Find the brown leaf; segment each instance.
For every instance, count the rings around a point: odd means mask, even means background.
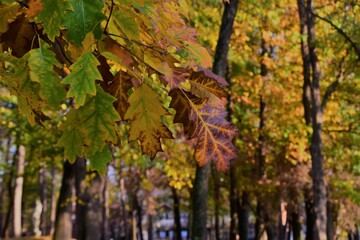
[[[192,70],[190,77],[187,79],[189,79],[192,86],[197,91],[207,93],[209,92],[220,98],[226,98],[227,94],[223,87],[227,85],[226,81],[222,78],[214,74],[209,70],[205,69],[203,69],[197,72],[193,71]],[[207,95],[205,94],[199,94],[202,95]]]
[[[129,90],[133,87],[132,80],[131,82],[132,77],[125,72],[121,71],[120,70],[114,78],[113,77],[112,83],[105,87],[105,91],[109,93],[117,99],[114,103],[114,106],[121,118],[121,120],[125,120],[125,114],[129,106],[128,98],[129,98],[128,94],[128,90]]]
[[[8,31],[4,33],[1,37],[1,41],[3,44],[3,49],[8,49],[9,47],[12,51],[12,55],[21,58],[22,56],[33,48],[38,48],[38,41],[33,41],[35,36],[35,32],[33,27],[27,20],[24,15],[20,15],[14,22],[10,23]]]
[[[124,65],[125,66],[129,68],[131,68],[135,63],[131,54],[123,48],[115,41],[110,38],[106,37],[103,41],[105,44],[105,50],[110,52],[119,57]]]
[[[228,169],[229,161],[237,156],[237,152],[231,140],[237,135],[237,130],[233,125],[226,121],[226,116],[227,114],[224,108],[221,104],[217,104],[216,107],[208,104],[205,99],[197,97],[183,90],[175,89],[168,94],[173,98],[169,106],[176,110],[174,121],[174,123],[183,123],[185,133],[189,139],[193,138],[197,138],[197,142],[195,150],[195,157],[201,167],[211,160],[214,160],[219,171],[224,171]]]

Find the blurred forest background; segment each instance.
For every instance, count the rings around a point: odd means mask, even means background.
[[[304,0],[246,0],[239,3],[229,46],[227,76],[231,83],[228,88],[230,104],[231,120],[240,133],[234,140],[239,156],[231,162],[230,172],[220,173],[212,165],[208,185],[207,212],[207,239],[248,239],[316,239],[313,229],[315,224],[316,214],[314,204],[326,210],[326,239],[346,239],[350,233],[355,240],[360,239],[355,226],[360,220],[360,5],[358,0],[316,0],[311,10]],[[31,127],[24,116],[19,115],[16,97],[10,95],[5,85],[0,85],[0,228],[1,238],[20,236],[52,236],[57,231],[55,221],[61,214],[66,229],[79,239],[189,239],[192,220],[194,185],[196,163],[193,157],[193,143],[183,136],[180,125],[174,125],[172,131],[176,133],[175,140],[162,140],[163,153],[158,153],[152,162],[147,155],[143,155],[136,142],[127,143],[128,124],[122,123],[120,129],[124,137],[121,146],[112,148],[113,159],[103,175],[91,170],[85,159],[78,158],[73,165],[64,160],[63,149],[58,146],[57,142],[61,134],[58,127],[67,108],[64,104],[61,114],[55,113],[47,127],[37,126]],[[218,0],[188,1],[190,25],[197,29],[199,42],[214,56],[225,4]],[[315,131],[319,134],[322,159],[319,179],[311,171]],[[314,37],[302,17],[315,21],[316,39],[309,45],[308,37]],[[314,180],[319,180],[319,196],[314,196],[313,185]],[[321,92],[320,100],[315,103],[317,89]],[[316,62],[311,56],[312,51],[317,53]],[[321,123],[320,130],[316,128],[314,122]]]

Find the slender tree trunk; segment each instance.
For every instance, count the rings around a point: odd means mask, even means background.
[[[47,214],[47,197],[46,178],[46,170],[43,166],[40,170],[39,175],[40,199],[42,206],[40,226],[41,235],[45,236],[46,234],[47,236],[47,222],[46,218]]]
[[[238,222],[239,218],[238,213],[239,215],[239,196],[237,190],[237,186],[236,182],[237,180],[235,176],[235,168],[236,164],[237,163],[233,162],[231,163],[230,172],[230,212],[231,216],[230,229],[230,240],[235,240],[237,236],[239,223]]]
[[[334,202],[330,200],[328,200],[327,207],[327,239],[330,240],[335,240],[335,236],[336,234],[335,230],[337,226],[338,209],[338,205]]]
[[[175,240],[181,240],[181,228],[180,203],[179,197],[175,188],[171,188],[173,200],[174,221],[174,234]]]
[[[55,169],[54,162],[51,168],[51,205],[50,222],[50,236],[53,236],[55,231],[55,227],[56,211],[56,198],[55,173]]]
[[[134,196],[134,203],[136,211],[137,223],[137,227],[139,231],[139,236],[140,240],[143,240],[142,222],[142,206],[139,202],[137,197],[137,193],[135,193]]]
[[[21,220],[22,210],[22,205],[23,183],[23,179],[25,160],[25,147],[21,145],[20,147],[19,145],[18,156],[18,161],[17,165],[15,185],[14,194],[14,222],[13,220],[14,228],[14,236],[16,237],[20,237],[22,232],[22,224]]]
[[[3,225],[1,225],[1,238],[8,238],[9,236],[8,231],[8,227],[10,223],[10,219],[13,207],[13,192],[12,183],[14,172],[15,165],[16,161],[14,156],[10,170],[10,172],[8,177],[8,181],[6,185],[8,196],[8,206],[4,210],[6,209],[5,217]],[[4,157],[5,161],[9,166],[10,155],[10,151],[12,139],[10,134],[8,138],[7,147],[6,153]],[[18,151],[16,151],[15,156],[16,156]]]
[[[76,238],[79,240],[85,239],[88,240],[97,240],[102,239],[102,220],[103,222],[102,216],[103,192],[104,182],[103,177],[96,172],[94,177],[90,181],[89,185],[85,191],[85,196],[83,197],[84,201],[85,209],[85,222],[83,231],[82,238]]]
[[[148,216],[148,240],[153,240],[153,217],[150,213]]]
[[[291,227],[293,235],[293,240],[300,240],[301,236],[301,225],[299,213],[295,212],[294,211],[291,215]]]
[[[207,213],[207,202],[208,184],[208,180],[210,172],[210,162],[201,168],[197,166],[196,173],[195,182],[193,192],[193,206],[192,233],[191,235],[193,240],[198,239],[206,239],[207,235],[206,227]],[[230,39],[232,32],[233,24],[235,17],[239,0],[231,0],[230,4],[226,4],[222,19],[218,41],[216,49],[213,67],[213,72],[216,74],[224,77],[225,75],[227,64],[227,56],[229,48]]]
[[[313,196],[312,198],[311,193],[311,189],[307,189],[307,187],[304,191],[305,206],[306,220],[306,240],[314,240],[315,238],[316,233],[315,230],[315,224],[316,218],[314,210]]]
[[[104,177],[103,196],[102,218],[102,240],[107,240],[110,238],[108,232],[109,234],[109,225],[108,221],[109,213],[109,196],[108,187],[108,183],[107,172]]]
[[[241,205],[239,207],[239,212],[238,216],[239,218],[238,223],[239,221],[239,228],[238,226],[239,232],[240,240],[244,239],[247,240],[248,238],[249,218],[249,207],[250,209],[249,202],[249,192],[245,191],[243,191],[241,201]]]
[[[124,178],[121,178],[120,181],[120,188],[121,196],[120,200],[121,204],[121,214],[120,219],[121,219],[120,223],[120,227],[121,231],[120,236],[123,237],[127,238],[128,235],[129,237],[129,233],[127,221],[127,217],[126,202],[125,204],[126,198],[126,192]]]
[[[211,169],[211,173],[213,181],[214,192],[213,197],[214,195],[214,209],[215,227],[215,239],[218,240],[220,239],[220,215],[220,187],[218,175],[215,168],[214,169],[214,165]]]
[[[265,150],[266,145],[265,142],[264,130],[266,123],[265,115],[266,107],[266,103],[264,100],[262,93],[261,92],[259,104],[260,109],[259,114],[260,123],[259,128],[259,134],[258,141],[259,145],[258,149],[257,166],[258,181],[262,181],[266,178],[265,159],[266,161]],[[261,192],[257,197],[256,217],[255,230],[255,239],[260,239],[264,231],[265,219],[266,215],[267,215],[265,207],[266,207],[264,202],[265,200]],[[263,86],[265,85],[268,77],[268,71],[267,67],[261,59],[261,75],[263,79]],[[262,37],[261,47],[262,51],[261,55],[262,57],[268,54],[268,48],[267,44]]]
[[[313,10],[313,0],[307,0],[307,13],[308,19],[307,23],[308,29],[308,42],[312,73],[312,86],[311,90],[312,104],[312,126],[313,130],[310,149],[312,161],[312,174],[313,182],[314,202],[314,206],[316,217],[316,222],[317,238],[324,240],[326,239],[326,206],[327,202],[326,189],[324,180],[322,148],[322,138],[321,138],[323,119],[323,114],[321,105],[320,84],[320,71],[317,56],[315,49],[316,42],[315,29],[315,16],[312,14]]]
[[[63,178],[58,201],[56,215],[55,225],[54,240],[68,240],[72,238],[72,217],[71,219],[72,213],[72,190],[75,183],[75,170],[73,166],[67,161],[64,164]]]
[[[210,172],[210,164],[206,164],[205,166],[201,168],[197,166],[194,186],[193,193],[193,208],[192,231],[191,236],[192,240],[202,240],[207,238],[207,231],[206,227],[207,219],[207,205],[208,183],[208,179]]]
[[[76,236],[78,240],[81,240],[86,239],[86,216],[87,212],[86,207],[87,202],[85,194],[86,188],[86,180],[85,182],[86,174],[86,160],[83,158],[77,157],[75,162],[73,166],[75,170],[75,179],[76,201],[76,219],[74,227],[75,236]]]

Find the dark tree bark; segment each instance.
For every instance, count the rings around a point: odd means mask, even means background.
[[[301,226],[300,217],[298,213],[297,212],[293,212],[291,215],[291,227],[293,235],[293,240],[300,240],[301,234]]]
[[[109,235],[109,225],[108,221],[109,213],[109,201],[108,182],[107,173],[106,173],[103,180],[104,182],[103,191],[103,195],[102,214],[102,240],[107,240],[110,238]]]
[[[241,199],[241,205],[239,207],[239,212],[238,216],[239,218],[238,223],[239,221],[239,228],[238,226],[240,239],[244,239],[247,240],[248,238],[249,218],[249,208],[250,210],[249,201],[249,192],[245,191],[243,191]]]
[[[196,173],[195,182],[193,192],[193,209],[192,234],[191,232],[192,239],[206,239],[207,233],[206,229],[207,209],[208,180],[210,172],[210,162],[201,168],[197,166]],[[233,0],[229,2],[231,3],[225,5],[225,9],[223,15],[218,41],[216,49],[213,67],[213,72],[216,74],[224,77],[225,75],[227,64],[227,56],[229,48],[230,39],[232,32],[233,24],[235,17],[239,0]]]
[[[134,204],[137,220],[138,235],[140,240],[143,240],[144,238],[143,239],[142,222],[142,206],[139,202],[138,199],[137,194],[136,192],[134,195]]]
[[[91,240],[97,240],[102,239],[102,215],[103,193],[104,181],[103,177],[96,172],[92,178],[88,187],[86,188],[84,196],[85,206],[85,218],[84,231],[85,235],[82,235],[82,239]],[[80,237],[76,239],[81,240]]]
[[[180,201],[179,197],[175,188],[171,188],[173,200],[174,221],[174,232],[175,240],[181,240],[181,222],[180,217],[181,219],[180,212]]]
[[[306,223],[306,240],[314,240],[315,238],[316,233],[315,230],[316,218],[314,210],[314,207],[313,198],[310,193],[311,189],[305,189],[304,192],[305,203]]]
[[[153,240],[153,217],[150,213],[148,216],[148,240]]]
[[[229,176],[230,174],[230,212],[231,216],[230,229],[230,240],[235,240],[237,236],[239,227],[239,214],[239,196],[236,182],[237,180],[235,176],[235,171],[236,163],[233,161],[231,164],[230,171]],[[219,239],[221,238],[216,238]]]
[[[208,179],[210,172],[210,163],[201,168],[199,167],[196,168],[196,174],[193,192],[193,207],[192,214],[193,212],[192,227],[192,231],[191,236],[192,240],[200,240],[207,239],[207,232],[206,228],[207,218],[207,205],[208,183]]]
[[[212,178],[213,182],[213,188],[214,193],[213,195],[214,205],[214,209],[215,227],[215,239],[218,240],[220,239],[220,186],[219,179],[218,175],[214,166],[212,166],[211,171]]]
[[[40,200],[42,205],[41,220],[40,225],[41,235],[45,236],[46,234],[47,236],[47,197],[46,178],[46,170],[43,166],[40,170],[39,175],[39,184]]]
[[[298,0],[298,5],[300,21],[300,33],[305,35],[306,33],[308,40],[306,44],[305,40],[301,42],[301,48],[303,60],[304,88],[303,99],[306,123],[310,125],[310,120],[313,131],[311,138],[310,150],[312,162],[312,175],[313,185],[314,207],[314,212],[316,217],[315,232],[314,236],[316,240],[320,239],[321,240],[326,239],[326,222],[327,224],[326,207],[327,200],[326,193],[326,189],[324,179],[323,167],[322,144],[321,136],[323,120],[323,113],[320,90],[320,71],[315,47],[316,47],[315,17],[313,13],[313,1],[311,0]],[[309,85],[310,87],[311,102],[309,102]]]
[[[9,236],[8,228],[10,224],[10,220],[13,207],[13,193],[12,184],[14,173],[15,163],[16,165],[15,157],[18,153],[16,152],[13,159],[12,164],[10,168],[10,171],[6,185],[9,203],[5,214],[4,224],[1,227],[1,238],[8,238]],[[9,165],[10,155],[10,151],[12,139],[10,134],[8,138],[6,154],[5,155],[5,160]]]
[[[266,118],[265,114],[266,108],[266,103],[261,93],[259,103],[259,117],[260,121],[259,128],[258,146],[257,167],[257,180],[260,181],[264,180],[266,177],[265,159],[266,161],[265,151],[266,145],[264,133],[264,129],[266,125]],[[257,196],[256,216],[255,231],[255,239],[260,239],[264,231],[265,219],[266,215],[267,215],[266,211],[265,199],[260,192]],[[266,65],[261,60],[261,75],[263,78],[263,85],[265,85],[268,77],[268,70]],[[262,57],[267,55],[269,53],[268,49],[269,47],[262,36],[261,47],[262,50],[261,55]],[[270,231],[267,238],[271,237],[272,233]]]
[[[55,171],[55,167],[53,162],[51,169],[51,205],[50,222],[50,236],[53,236],[55,231],[55,227],[56,211],[56,195]]]
[[[86,239],[86,225],[85,227],[86,221],[85,222],[86,217],[86,206],[87,202],[85,194],[86,188],[86,184],[85,180],[86,176],[86,160],[83,158],[77,157],[75,162],[73,166],[75,173],[75,179],[76,201],[76,220],[74,226],[74,234],[79,240]]]
[[[313,130],[310,149],[312,161],[312,174],[314,198],[314,208],[316,216],[316,226],[317,238],[321,240],[326,239],[326,203],[327,205],[326,189],[324,179],[323,165],[322,146],[322,140],[321,136],[323,120],[323,113],[321,105],[320,84],[320,71],[318,63],[318,60],[315,48],[316,44],[315,18],[312,13],[313,11],[313,0],[307,0],[307,12],[308,20],[307,18],[308,34],[308,42],[312,74],[312,86],[311,90],[312,104],[312,126]]]
[[[63,178],[58,201],[56,214],[55,227],[54,239],[59,240],[68,239],[72,239],[72,221],[71,217],[72,213],[72,190],[75,183],[75,175],[74,168],[67,160],[64,164]]]

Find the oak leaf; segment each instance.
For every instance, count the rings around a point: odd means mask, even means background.
[[[90,52],[85,52],[74,64],[70,66],[71,73],[63,79],[63,83],[70,84],[70,88],[67,93],[67,97],[74,97],[74,104],[76,108],[85,105],[86,95],[92,95],[92,96],[96,95],[96,85],[95,80],[102,80],[102,77],[97,67],[100,64],[96,57]]]
[[[161,117],[169,114],[162,104],[157,93],[146,84],[144,83],[136,89],[129,98],[130,107],[128,109],[125,115],[125,120],[131,120],[129,137],[129,141],[139,140],[141,146],[142,152],[149,155],[151,159],[155,158],[156,153],[162,150],[160,139],[163,138],[173,138],[172,134],[166,126],[162,123]]]
[[[231,124],[225,120],[227,114],[224,108],[218,107],[221,105],[211,106],[202,99],[195,96],[188,92],[178,89],[176,89],[169,93],[172,98],[170,106],[176,110],[174,122],[184,124],[184,130],[189,139],[193,138],[197,138],[197,141],[195,149],[195,158],[198,162],[200,166],[204,166],[209,161],[214,160],[219,171],[225,171],[228,169],[229,161],[237,156],[237,151],[232,142],[232,140],[237,134],[236,128]]]

